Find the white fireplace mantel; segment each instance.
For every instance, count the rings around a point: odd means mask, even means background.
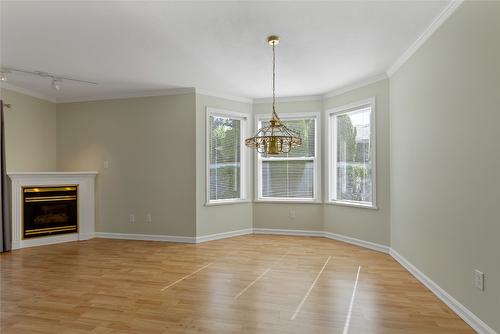
[[[84,172],[13,172],[7,173],[11,180],[11,186],[12,198],[11,202],[12,208],[12,249],[44,245],[71,241],[86,240],[94,237],[95,231],[95,178],[98,173],[94,171]],[[78,185],[78,233],[64,234],[37,238],[27,239],[22,239],[22,187],[31,186],[52,186],[64,185]]]

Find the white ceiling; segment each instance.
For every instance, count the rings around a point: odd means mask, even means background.
[[[10,74],[9,83],[61,101],[96,98],[119,94],[137,94],[148,91],[158,91],[180,87],[194,87],[216,93],[251,98],[270,97],[271,89],[271,49],[264,39],[271,34],[280,34],[281,42],[277,49],[277,95],[282,96],[318,95],[384,73],[396,60],[422,33],[443,10],[450,1],[360,1],[326,2],[300,1],[286,2],[212,2],[208,1],[162,2],[100,2],[96,1],[78,2],[43,2],[1,1],[1,66],[52,72],[59,75],[100,82],[97,86],[64,82],[59,92],[52,89],[49,80],[26,75]]]

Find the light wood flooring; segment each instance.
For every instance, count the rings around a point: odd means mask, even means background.
[[[250,235],[197,244],[98,239],[18,250],[1,255],[1,334],[28,333],[74,334],[93,333],[295,333],[406,333],[475,333],[472,329],[388,255],[324,238],[259,235]]]

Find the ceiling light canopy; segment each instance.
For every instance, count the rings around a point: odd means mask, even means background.
[[[302,140],[297,132],[288,128],[280,119],[276,111],[275,79],[276,75],[276,63],[275,48],[279,43],[279,37],[273,35],[268,37],[268,43],[272,46],[273,58],[272,89],[272,114],[271,119],[268,124],[258,130],[254,136],[245,140],[245,146],[256,149],[259,153],[263,153],[271,155],[275,155],[283,153],[288,153],[292,148],[300,146],[302,144]]]

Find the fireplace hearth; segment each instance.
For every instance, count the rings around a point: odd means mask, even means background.
[[[78,232],[78,185],[72,185],[68,186],[54,186],[22,187],[23,219],[22,238],[25,239],[50,236],[62,234],[74,233]]]

